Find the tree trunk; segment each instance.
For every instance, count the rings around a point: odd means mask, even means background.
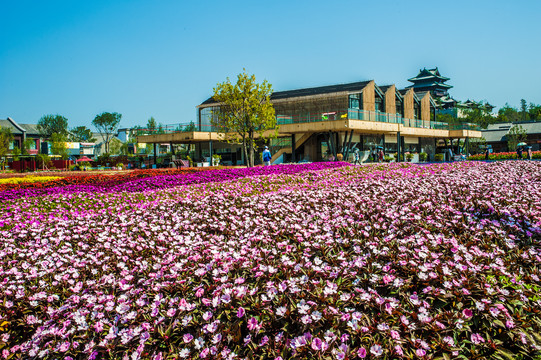
[[[249,134],[249,143],[250,149],[249,147],[250,159],[250,165],[251,167],[255,166],[254,157],[254,145],[253,147],[254,139],[254,135],[253,131],[250,131]]]
[[[250,168],[248,155],[247,148],[246,141],[247,140],[243,139],[243,150],[245,161],[245,165]]]

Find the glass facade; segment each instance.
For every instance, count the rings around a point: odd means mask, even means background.
[[[349,108],[351,109],[355,109],[359,110],[362,109],[361,94],[350,94],[349,97]]]

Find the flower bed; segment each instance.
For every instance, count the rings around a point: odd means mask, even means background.
[[[67,176],[41,176],[48,179],[48,181],[43,181],[38,184],[32,179],[38,179],[40,176],[27,176],[12,177],[8,179],[17,179],[16,181],[10,182],[4,182],[0,183],[0,191],[13,190],[20,190],[40,188],[43,189],[48,188],[61,187],[71,185],[80,185],[103,184],[106,186],[128,182],[132,180],[137,179],[162,175],[184,174],[198,171],[202,171],[195,168],[190,168],[186,169],[144,170],[138,170],[118,173],[114,172],[110,173],[102,173],[80,172],[76,174],[70,174]]]
[[[63,178],[58,176],[26,176],[24,177],[18,177],[0,178],[0,187],[4,186],[8,188],[16,187],[12,185],[28,184],[32,184],[38,182],[45,182],[57,180]]]
[[[489,160],[505,160],[518,159],[518,156],[516,152],[503,152],[499,153],[495,153],[489,154]],[[470,160],[485,160],[485,155],[483,154],[476,154],[478,155],[473,155],[468,157],[467,159]],[[532,159],[541,159],[541,151],[535,151],[533,152],[532,153]],[[526,159],[526,152],[524,152],[523,155],[523,159]]]
[[[486,358],[496,356],[518,358],[539,357],[541,310],[539,269],[541,226],[540,162],[510,162],[488,163],[462,162],[430,165],[394,164],[357,167],[282,167],[245,173],[226,181],[202,182],[151,191],[85,191],[61,192],[7,200],[0,216],[0,314],[0,352],[3,357],[70,358],[207,358],[318,359],[389,358]]]
[[[199,168],[160,170],[142,170],[114,175],[98,175],[67,177],[52,181],[41,183],[6,184],[4,192],[0,185],[0,200],[4,200],[23,197],[37,196],[60,193],[85,192],[138,192],[157,189],[161,189],[197,183],[224,181],[250,176],[277,173],[282,174],[303,172],[303,171],[344,166],[348,163],[334,162],[332,163],[316,163],[297,165],[227,169],[215,170],[199,170]]]

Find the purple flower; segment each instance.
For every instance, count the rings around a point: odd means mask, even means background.
[[[362,347],[358,350],[357,354],[359,358],[365,358],[367,354],[366,348]]]
[[[249,319],[248,322],[247,326],[250,331],[256,330],[256,331],[258,330],[260,326],[256,318],[254,317],[253,317]]]
[[[245,309],[243,307],[239,307],[237,312],[237,316],[238,318],[242,318],[245,314]]]

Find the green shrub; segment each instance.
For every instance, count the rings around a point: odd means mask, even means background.
[[[435,154],[434,159],[435,157],[435,161],[442,162],[444,158],[444,154],[440,154],[442,153],[438,154]]]
[[[419,160],[423,162],[427,161],[428,155],[427,153],[423,152],[422,151],[419,155]]]

